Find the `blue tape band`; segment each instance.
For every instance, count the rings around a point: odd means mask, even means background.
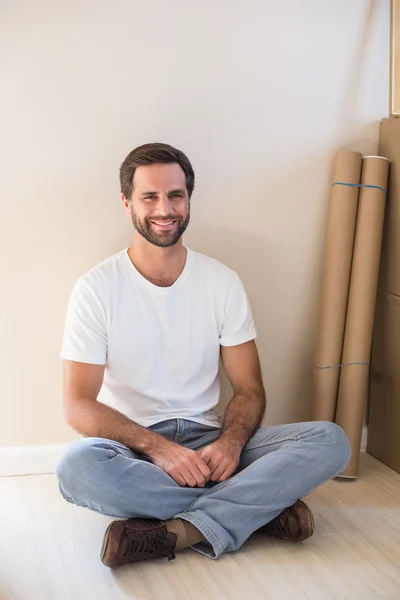
[[[336,185],[341,185],[351,187],[360,187],[367,188],[378,189],[382,191],[386,194],[387,190],[379,186],[367,184],[363,184],[349,183],[337,181],[337,182],[332,183],[332,187]]]
[[[320,366],[314,365],[314,368],[322,370],[327,369],[343,367],[353,365],[367,365],[370,363],[368,362],[355,361],[353,362],[345,363],[341,364],[324,366]]]

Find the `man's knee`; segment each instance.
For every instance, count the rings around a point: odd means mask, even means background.
[[[330,448],[334,447],[339,467],[338,467],[341,471],[345,469],[351,457],[351,448],[347,436],[341,427],[334,423],[325,421],[315,422],[321,441],[328,442]]]
[[[338,447],[348,447],[349,445],[347,437],[342,428],[336,424],[329,421],[320,421],[315,423],[316,429],[321,435],[325,441],[338,445]]]
[[[74,488],[81,482],[90,480],[96,472],[96,466],[99,462],[103,462],[115,456],[115,452],[104,447],[104,440],[97,438],[85,438],[72,443],[58,461],[55,471],[58,480],[61,493],[67,499],[73,499],[74,493]]]

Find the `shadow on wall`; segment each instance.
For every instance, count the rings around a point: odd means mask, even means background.
[[[192,206],[192,221],[184,240],[193,249],[216,258],[239,273],[247,290],[258,332],[258,345],[268,401],[266,421],[269,425],[310,419],[314,349],[330,196],[333,156],[338,149],[356,150],[366,154],[376,154],[379,122],[363,123],[359,121],[345,135],[340,133],[325,146],[305,148],[304,161],[296,152],[289,156],[275,153],[273,168],[268,160],[262,170],[259,163],[248,165],[245,171],[235,172],[222,183],[216,185],[212,178],[205,184],[200,180]],[[225,376],[221,376],[223,408],[232,394]]]
[[[354,50],[347,76],[347,81],[343,88],[345,92],[343,96],[341,112],[341,118],[339,118],[340,127],[342,134],[346,137],[349,131],[353,131],[360,119],[357,109],[360,104],[357,97],[361,94],[362,88],[362,78],[368,56],[368,46],[375,21],[375,16],[378,10],[378,3],[373,0],[369,0],[368,11],[367,11],[363,29],[357,41],[355,41]]]
[[[241,173],[230,178],[224,186],[224,197],[204,197],[202,191],[198,191],[193,203],[193,219],[184,242],[193,249],[216,258],[237,272],[241,278],[248,294],[258,334],[257,340],[268,403],[265,419],[266,424],[276,424],[308,420],[310,416],[310,408],[314,347],[319,291],[327,217],[329,208],[330,172],[333,149],[325,147],[305,161],[297,159],[296,163],[277,162],[276,169],[257,177],[255,172]],[[225,406],[231,395],[230,386],[223,374],[221,406]],[[203,203],[199,220],[196,206]]]
[[[280,281],[288,276],[284,274],[291,271],[286,263],[291,258],[286,256],[284,248],[272,248],[268,241],[239,231],[203,223],[190,237],[190,248],[214,257],[237,271],[242,279],[249,297],[258,333],[257,345],[259,350],[268,402],[265,422],[271,424],[308,420],[313,356],[315,301],[303,302],[301,307],[294,306],[287,319],[277,319],[277,315],[282,315],[282,303],[290,305],[290,298],[282,298]],[[225,374],[221,374],[221,410],[225,407],[231,396],[231,389]]]

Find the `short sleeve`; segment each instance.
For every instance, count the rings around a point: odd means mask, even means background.
[[[79,279],[75,285],[70,297],[68,305],[61,354],[61,358],[68,360],[93,364],[105,364],[107,357],[107,342],[106,311],[98,295],[84,279]]]
[[[220,345],[225,346],[235,346],[247,342],[256,338],[257,334],[254,323],[249,302],[243,285],[239,277],[235,273],[235,277],[230,285],[226,301],[220,337]]]

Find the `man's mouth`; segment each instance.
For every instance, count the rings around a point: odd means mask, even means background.
[[[157,226],[162,228],[167,229],[173,226],[176,222],[176,220],[162,221],[155,220],[151,220],[151,223]]]

